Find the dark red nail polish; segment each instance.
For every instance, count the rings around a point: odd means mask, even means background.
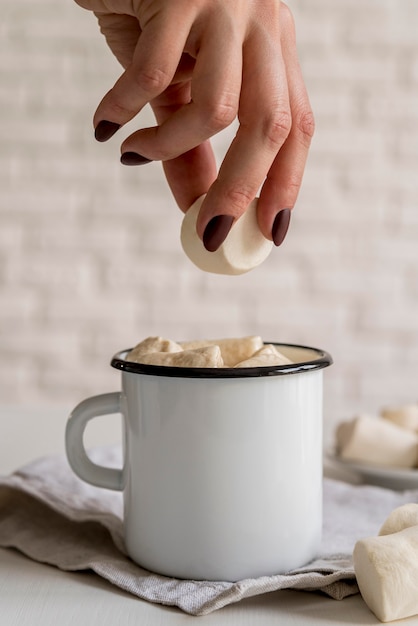
[[[234,217],[229,215],[218,215],[210,220],[205,229],[203,236],[203,243],[206,250],[213,252],[217,250],[226,238],[234,222]]]
[[[291,210],[287,208],[278,212],[275,218],[272,229],[272,237],[273,241],[276,246],[280,246],[284,239],[287,233],[289,227],[291,215]]]
[[[117,131],[120,127],[120,124],[119,124],[105,120],[101,120],[98,124],[95,129],[95,139],[100,142],[104,142],[111,138]]]
[[[126,152],[121,155],[120,160],[122,164],[130,166],[140,165],[145,164],[151,162],[151,160],[135,152]]]

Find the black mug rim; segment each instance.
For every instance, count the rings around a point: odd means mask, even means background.
[[[302,362],[271,366],[262,366],[243,368],[206,368],[154,365],[138,363],[126,360],[126,356],[132,348],[119,351],[112,358],[110,363],[112,367],[122,371],[131,373],[166,377],[187,378],[205,378],[212,379],[235,378],[248,378],[289,375],[309,371],[319,370],[330,366],[333,362],[331,355],[326,351],[318,348],[297,344],[274,342],[265,341],[263,345],[272,344],[278,348],[283,347],[296,348],[313,351],[317,354],[318,358]]]

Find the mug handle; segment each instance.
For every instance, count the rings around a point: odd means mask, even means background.
[[[83,441],[83,434],[88,422],[95,417],[115,413],[121,412],[121,392],[112,392],[91,397],[79,403],[72,411],[67,422],[65,436],[66,453],[70,466],[77,476],[86,482],[96,486],[114,490],[123,490],[123,470],[101,466],[92,462],[87,455]]]

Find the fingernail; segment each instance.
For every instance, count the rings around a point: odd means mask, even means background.
[[[272,237],[273,241],[276,246],[280,246],[284,239],[287,233],[289,227],[291,215],[291,210],[287,208],[278,212],[273,223],[272,232]]]
[[[126,152],[121,155],[120,160],[122,164],[132,166],[145,164],[151,162],[151,160],[135,152]]]
[[[231,228],[234,221],[234,217],[229,215],[218,215],[210,220],[205,229],[203,236],[203,243],[206,250],[213,252],[217,250],[226,238]]]
[[[117,131],[120,127],[120,124],[119,124],[105,120],[100,121],[95,129],[95,139],[100,142],[104,142],[111,138]]]

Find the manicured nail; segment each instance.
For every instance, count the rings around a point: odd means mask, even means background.
[[[151,160],[135,152],[126,152],[121,155],[120,160],[122,164],[132,166],[145,164],[151,162]]]
[[[95,139],[100,142],[104,142],[111,138],[117,131],[120,127],[120,124],[119,124],[105,120],[100,121],[95,129]]]
[[[278,212],[275,218],[272,229],[272,237],[273,241],[276,246],[280,246],[284,239],[287,233],[289,227],[291,215],[291,210],[287,208]]]
[[[210,220],[205,229],[203,236],[203,243],[206,250],[213,252],[217,250],[226,238],[231,228],[234,221],[234,217],[230,215],[218,215]]]

